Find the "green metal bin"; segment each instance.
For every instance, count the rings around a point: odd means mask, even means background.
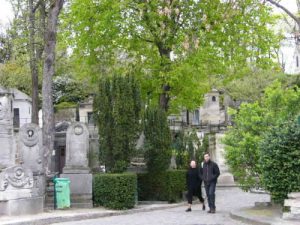
[[[54,181],[55,186],[55,190],[56,208],[59,209],[70,208],[70,182],[69,178],[55,178]]]

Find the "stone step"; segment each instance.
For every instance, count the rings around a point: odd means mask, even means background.
[[[72,202],[71,204],[71,208],[93,208],[93,205],[92,200],[91,202],[81,203],[76,203]]]
[[[293,207],[300,208],[300,200],[296,199],[286,199],[284,202],[284,206],[288,206]]]
[[[300,199],[300,192],[292,192],[294,193],[289,193],[288,196],[289,199]]]

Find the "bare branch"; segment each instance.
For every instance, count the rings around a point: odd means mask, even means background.
[[[277,2],[273,0],[265,0],[272,4],[281,9],[296,22],[298,26],[298,29],[300,29],[300,18],[298,17],[290,11],[288,9]]]

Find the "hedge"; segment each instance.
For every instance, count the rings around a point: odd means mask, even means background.
[[[103,206],[107,208],[114,209],[129,209],[135,207],[137,188],[137,178],[136,174],[125,173],[123,174],[95,174],[93,178],[93,197],[94,205],[99,206]]]
[[[150,173],[142,173],[138,174],[138,197],[139,201],[167,201],[171,203],[176,202],[182,199],[182,194],[186,189],[186,170],[172,170],[154,174]]]
[[[288,121],[278,125],[265,134],[264,138],[260,145],[261,151],[262,182],[266,190],[270,192],[272,200],[276,203],[281,203],[282,205],[290,192],[300,192],[300,126],[297,121]]]

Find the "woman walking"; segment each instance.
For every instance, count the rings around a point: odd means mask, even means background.
[[[192,204],[193,196],[197,196],[202,204],[202,210],[205,210],[205,206],[203,197],[202,196],[201,186],[202,182],[199,175],[199,169],[197,168],[196,161],[192,160],[190,163],[190,167],[188,171],[186,176],[188,192],[186,198],[187,196],[188,203],[188,207],[186,210],[186,212],[191,212],[192,210],[191,208]]]

